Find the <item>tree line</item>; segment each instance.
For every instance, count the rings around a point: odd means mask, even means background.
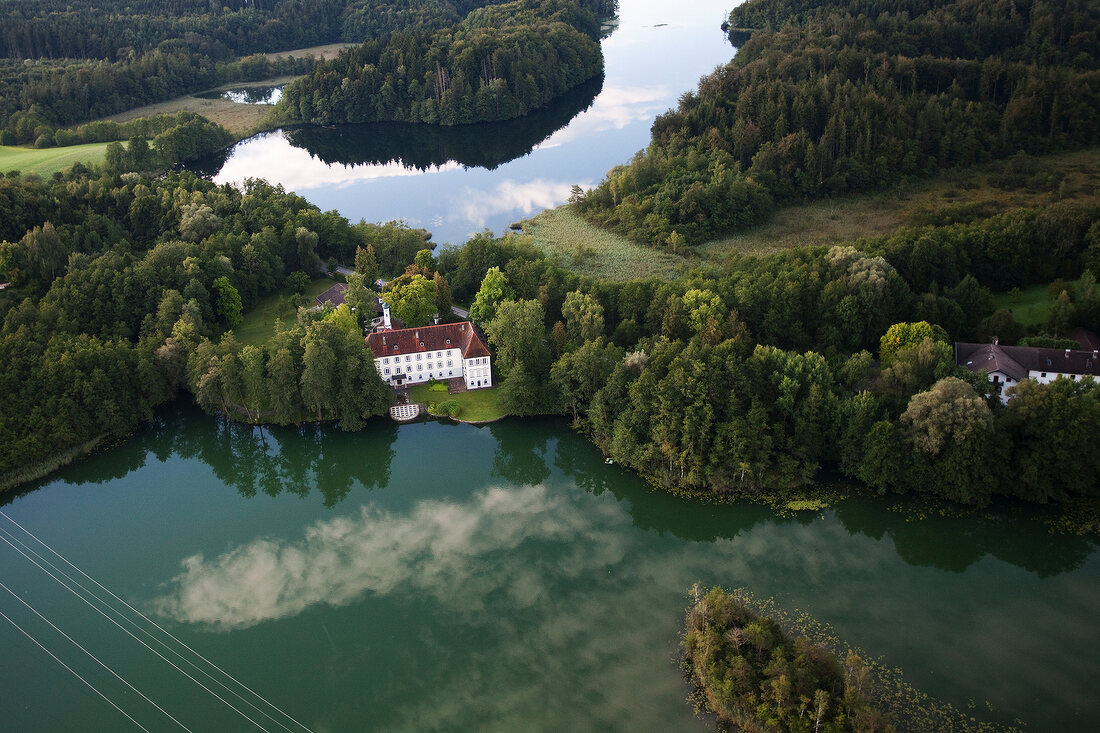
[[[656,118],[649,147],[626,165],[613,169],[602,183],[579,198],[578,208],[589,220],[643,242],[676,249],[763,221],[777,205],[813,197],[888,187],[906,178],[1026,152],[1042,153],[1094,143],[1100,133],[1100,75],[1095,54],[1097,8],[1085,2],[1057,7],[1044,3],[1008,2],[994,6],[969,0],[939,3],[909,2],[801,4],[754,0],[732,10],[731,26],[757,28],[730,63],[701,80],[697,90],[683,96],[677,109]]]
[[[571,0],[518,0],[472,12],[455,26],[437,30],[402,30],[343,52],[337,59],[318,65],[309,75],[288,85],[275,111],[286,121],[323,124],[398,121],[448,125],[511,119],[548,105],[550,101],[599,74],[603,67],[595,15]]]
[[[502,401],[513,415],[564,414],[608,455],[669,489],[703,493],[812,492],[823,470],[844,475],[880,491],[924,493],[980,505],[1001,494],[1042,502],[1096,495],[1100,469],[1094,444],[1100,415],[1100,388],[1089,380],[1021,385],[1006,407],[990,393],[986,379],[956,366],[950,341],[1006,332],[1012,321],[993,309],[990,288],[1060,277],[1055,336],[1072,326],[1100,327],[1100,294],[1090,270],[1100,249],[1100,210],[1084,203],[1061,211],[1023,211],[927,225],[847,246],[807,248],[696,269],[672,281],[609,282],[579,277],[519,237],[479,235],[462,247],[432,253],[422,233],[397,224],[356,224],[261,181],[248,181],[241,190],[174,173],[164,177],[77,169],[48,181],[5,176],[0,184],[0,273],[14,284],[0,294],[0,384],[11,405],[0,420],[0,469],[7,473],[105,433],[124,434],[179,390],[188,390],[203,408],[254,423],[333,419],[352,430],[389,403],[360,330],[373,312],[370,284],[377,275],[401,272],[384,295],[411,325],[448,312],[451,300],[468,301],[492,348]],[[231,331],[264,294],[317,273],[327,259],[356,263],[346,308],[302,313],[264,344],[242,345]],[[1013,266],[1002,273],[985,267],[989,251]]]
[[[359,42],[403,29],[451,27],[473,10],[495,0],[263,0],[231,1],[213,6],[203,0],[181,0],[167,4],[142,1],[121,4],[112,0],[79,0],[73,3],[58,3],[53,0],[15,0],[5,3],[0,18],[0,144],[47,143],[43,135],[63,127],[229,83],[308,73],[314,59],[266,56],[272,52],[340,41]],[[585,0],[581,4],[597,7],[607,3]]]
[[[11,285],[0,293],[0,387],[7,403],[0,420],[0,474],[10,474],[100,435],[125,435],[180,389],[189,389],[203,408],[234,411],[272,422],[296,422],[305,417],[338,419],[349,429],[390,404],[372,365],[360,332],[354,335],[336,319],[290,323],[262,351],[262,376],[279,401],[256,404],[255,353],[241,351],[222,338],[261,297],[284,286],[288,280],[320,274],[327,258],[351,259],[357,247],[376,243],[383,257],[403,257],[401,240],[412,238],[423,248],[423,237],[400,225],[352,225],[334,212],[324,213],[301,198],[261,181],[248,181],[242,189],[215,185],[184,172],[157,177],[137,172],[92,171],[79,166],[48,181],[10,175],[0,179],[0,274]]]

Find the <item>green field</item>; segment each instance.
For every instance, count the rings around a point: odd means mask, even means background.
[[[436,404],[445,400],[454,399],[461,407],[461,411],[455,418],[462,421],[481,422],[496,420],[508,414],[499,403],[499,392],[497,388],[480,389],[454,394],[432,390],[428,383],[411,386],[410,391],[410,402],[427,405],[430,413]]]
[[[684,265],[719,264],[734,254],[761,255],[798,247],[826,245],[888,235],[902,227],[927,224],[941,218],[945,212],[982,211],[986,216],[1020,207],[1043,207],[1065,200],[1092,204],[1100,203],[1100,148],[1093,148],[1028,159],[1033,170],[1023,173],[1011,172],[1006,161],[946,171],[933,178],[906,182],[889,191],[833,198],[779,208],[765,223],[727,237],[695,246],[687,259],[640,244],[594,226],[565,206],[544,212],[522,223],[523,231],[532,243],[558,260],[565,267],[584,275],[619,280],[650,276],[673,277]]]
[[[1028,327],[1039,326],[1047,323],[1054,300],[1051,296],[1049,290],[1049,285],[1037,285],[1022,289],[1018,288],[1008,292],[994,294],[993,298],[996,309],[1009,309],[1016,321]],[[1072,293],[1078,281],[1066,281],[1066,288]]]
[[[233,332],[240,344],[260,346],[273,334],[276,319],[282,319],[285,323],[295,319],[296,309],[291,303],[290,298],[292,291],[283,288],[260,299],[256,306],[244,315],[243,321]],[[312,306],[313,299],[335,284],[331,278],[322,277],[312,281],[305,294]]]
[[[563,267],[585,275],[620,281],[650,277],[671,278],[676,276],[685,260],[679,256],[635,243],[615,233],[598,228],[573,212],[569,205],[545,211],[522,223],[524,235],[535,245],[559,261]]]
[[[78,162],[98,165],[105,159],[106,149],[109,143],[91,143],[64,147],[38,149],[19,147],[0,146],[0,172],[19,171],[26,173],[34,173],[43,177],[47,177],[58,171],[63,171]]]

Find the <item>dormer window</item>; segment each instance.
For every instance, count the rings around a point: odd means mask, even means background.
[[[449,338],[447,338],[445,339],[446,345],[450,345],[451,342]]]
[[[395,351],[398,350],[398,346],[396,343],[393,347],[393,348]]]
[[[425,345],[424,341],[420,341],[419,344],[422,349]]]

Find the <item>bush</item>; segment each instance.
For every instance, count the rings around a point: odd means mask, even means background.
[[[440,414],[445,414],[448,416],[453,418],[458,416],[461,412],[461,407],[457,401],[452,399],[438,403],[436,407],[436,412]]]

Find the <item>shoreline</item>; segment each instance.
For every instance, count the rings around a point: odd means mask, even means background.
[[[80,445],[66,449],[41,462],[0,478],[0,494],[16,490],[28,484],[47,477],[64,467],[90,454],[106,440],[108,433],[103,433]]]

